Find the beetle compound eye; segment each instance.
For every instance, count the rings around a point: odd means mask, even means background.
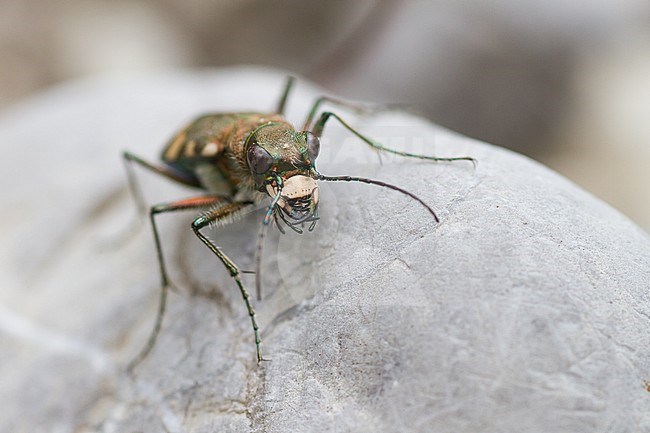
[[[307,152],[308,156],[312,162],[316,159],[319,153],[320,149],[320,141],[318,137],[307,130],[306,134],[307,148]]]
[[[262,174],[266,172],[272,165],[274,161],[273,157],[264,149],[260,146],[256,144],[252,144],[249,148],[247,152],[247,159],[250,167],[254,173],[258,174]]]

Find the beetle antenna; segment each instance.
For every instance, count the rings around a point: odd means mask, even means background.
[[[261,264],[263,245],[267,230],[273,216],[278,202],[281,196],[282,188],[282,180],[278,175],[276,178],[277,190],[276,194],[270,205],[267,208],[266,213],[259,230],[256,248],[255,261],[255,275],[256,273],[255,282],[257,300],[261,300]]]
[[[334,181],[357,182],[376,185],[394,190],[406,195],[422,204],[431,214],[434,218],[436,222],[439,222],[439,218],[430,206],[428,205],[421,199],[412,193],[399,187],[385,182],[362,177],[346,176],[326,176],[321,174],[317,174],[315,179],[325,181]]]

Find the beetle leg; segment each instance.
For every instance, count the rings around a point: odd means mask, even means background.
[[[359,115],[371,115],[380,112],[393,110],[399,108],[405,108],[400,104],[364,104],[343,100],[328,96],[321,96],[315,100],[303,124],[302,130],[308,130],[318,111],[322,104],[326,103],[345,108]]]
[[[286,81],[284,89],[275,111],[275,113],[280,114],[284,114],[284,111],[288,97],[293,85],[295,78],[291,76],[289,76]]]
[[[189,186],[196,187],[200,186],[198,180],[179,171],[168,165],[162,164],[153,164],[127,151],[123,152],[123,159],[125,164],[130,190],[141,214],[145,214],[146,208],[144,198],[132,168],[132,162],[148,170],[165,177],[173,181]]]
[[[375,141],[359,132],[351,126],[338,115],[332,112],[323,112],[315,123],[312,131],[311,132],[319,138],[322,134],[327,121],[332,117],[333,117],[343,126],[363,141],[375,149],[402,156],[440,162],[461,161],[461,160],[470,161],[475,167],[476,163],[476,159],[471,157],[439,157],[410,153],[389,148]]]
[[[228,201],[224,197],[213,196],[200,196],[157,205],[150,208],[149,215],[154,237],[161,278],[161,289],[157,315],[154,327],[145,345],[138,355],[129,363],[127,369],[130,373],[142,360],[144,360],[153,347],[161,328],[163,317],[165,312],[169,281],[162,250],[160,239],[155,220],[156,214],[178,211],[204,208]]]
[[[210,240],[200,230],[211,224],[220,224],[228,220],[235,214],[252,205],[252,202],[234,202],[210,211],[196,218],[192,224],[192,228],[197,237],[216,255],[226,268],[236,283],[244,300],[252,324],[256,347],[256,351],[258,363],[265,359],[262,356],[260,345],[261,345],[261,339],[259,333],[259,327],[256,320],[255,311],[252,306],[249,294],[241,281],[240,276],[241,272],[234,262],[227,256]]]

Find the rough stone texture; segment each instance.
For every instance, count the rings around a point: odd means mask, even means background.
[[[339,126],[328,127],[319,166],[322,173],[364,175],[394,183],[417,193],[441,215],[438,225],[418,203],[389,190],[361,184],[322,184],[322,221],[313,233],[269,236],[264,261],[264,300],[257,303],[268,363],[256,366],[250,325],[238,291],[222,267],[193,236],[189,228],[192,215],[171,215],[159,219],[174,285],[160,340],[132,378],[123,369],[144,342],[154,320],[159,278],[150,231],[142,225],[134,235],[124,235],[135,218],[118,152],[127,148],[153,161],[165,141],[181,124],[204,111],[272,108],[282,85],[282,73],[243,69],[175,74],[116,82],[91,81],[57,88],[6,113],[0,122],[2,201],[0,292],[0,432],[325,432],[650,432],[650,395],[643,381],[650,380],[650,241],[647,235],[618,213],[553,172],[524,157],[453,134],[408,114],[388,113],[362,119],[340,110],[358,128],[389,145],[439,155],[472,155],[481,163],[436,164],[383,156],[381,166],[376,155]],[[211,235],[244,269],[250,268],[259,212]],[[186,196],[190,192],[139,171],[147,197],[151,203]],[[317,91],[302,82],[290,100],[289,119],[299,125]]]

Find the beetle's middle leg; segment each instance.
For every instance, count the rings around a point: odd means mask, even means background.
[[[227,199],[222,197],[211,195],[205,195],[157,205],[150,208],[149,216],[153,232],[159,265],[161,280],[161,289],[157,315],[154,327],[145,345],[137,356],[128,365],[127,370],[131,372],[141,361],[145,359],[153,347],[161,328],[162,322],[166,308],[166,301],[169,287],[169,280],[164,260],[160,238],[157,228],[155,216],[162,213],[205,208],[223,203],[227,203]]]
[[[319,96],[314,102],[303,124],[302,130],[308,130],[316,117],[319,109],[324,103],[328,103],[332,105],[342,107],[359,115],[372,115],[381,112],[393,110],[397,108],[403,108],[403,105],[399,104],[365,104],[354,102],[344,100],[328,96]]]
[[[417,154],[396,150],[385,146],[364,135],[355,129],[345,121],[338,115],[332,112],[323,112],[315,123],[311,132],[315,135],[320,138],[323,132],[325,126],[328,120],[333,117],[343,126],[367,144],[377,150],[395,154],[401,156],[440,162],[444,162],[459,161],[463,160],[472,162],[472,164],[476,165],[476,158],[466,156],[460,157],[440,157]]]
[[[237,284],[245,303],[252,324],[256,347],[256,351],[258,363],[264,360],[261,351],[261,339],[259,333],[259,327],[256,320],[255,311],[252,306],[249,294],[241,281],[240,276],[241,272],[235,263],[227,256],[210,240],[200,230],[212,224],[221,224],[241,212],[246,208],[252,207],[253,202],[233,202],[222,207],[209,211],[195,219],[192,224],[192,228],[197,237],[219,258]]]

